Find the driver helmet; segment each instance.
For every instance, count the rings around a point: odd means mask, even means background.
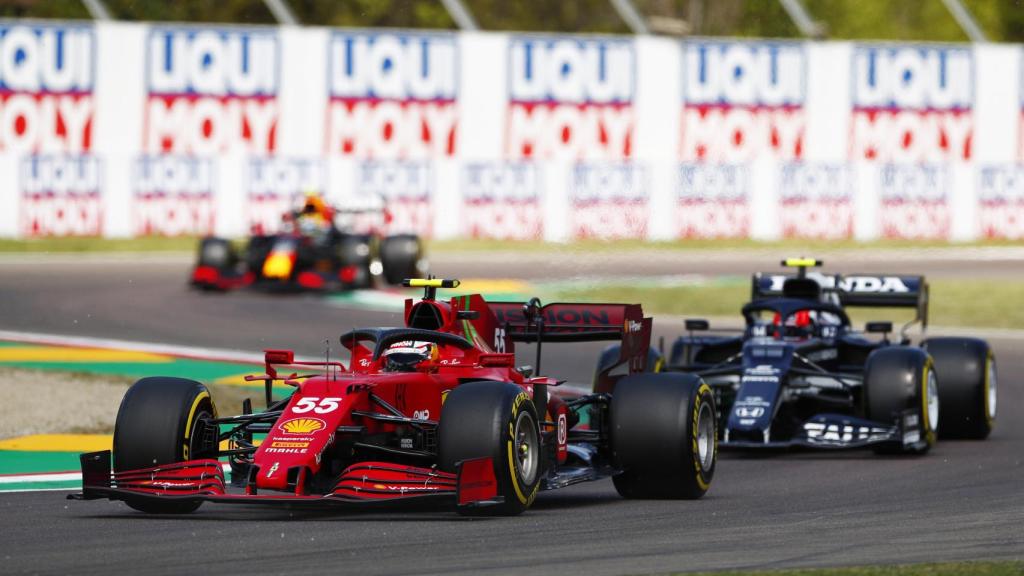
[[[817,331],[818,327],[831,326],[842,326],[842,319],[834,313],[826,310],[811,310],[805,309],[796,311],[785,319],[785,327],[792,330],[779,331],[779,335],[790,332],[797,334],[800,337],[806,337]],[[780,313],[775,313],[773,320],[773,325],[782,327],[783,323]]]
[[[325,221],[329,221],[331,216],[331,211],[321,196],[314,192],[310,192],[305,195],[305,199],[300,214],[306,217],[317,217]]]
[[[808,310],[800,310],[786,317],[786,326],[802,328],[812,325],[812,312]],[[777,326],[782,325],[782,319],[780,313],[775,313],[773,320],[773,324]]]
[[[776,338],[787,339],[797,339],[802,340],[810,336],[815,327],[817,315],[815,311],[807,310],[797,310],[786,317],[784,323],[780,313],[774,313],[773,325],[779,327],[776,331]]]
[[[432,358],[436,353],[436,348],[433,343],[420,341],[402,341],[391,345],[382,355],[385,361],[385,371],[392,372],[413,372],[420,363]]]

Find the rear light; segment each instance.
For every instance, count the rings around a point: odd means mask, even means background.
[[[292,364],[294,361],[294,352],[291,350],[265,350],[265,364]]]

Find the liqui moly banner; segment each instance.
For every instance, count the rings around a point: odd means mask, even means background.
[[[357,220],[354,229],[375,228],[386,234],[410,233],[425,236],[431,236],[433,222],[432,199],[434,195],[435,179],[433,164],[425,161],[363,161],[357,166],[356,196],[366,203],[367,208],[380,207],[384,210],[378,214],[371,214],[369,219]]]
[[[328,83],[329,99],[326,122],[326,150],[328,154],[378,159],[419,159],[453,156],[457,150],[458,112],[457,106],[459,74],[457,36],[445,33],[382,33],[339,31],[331,34],[328,47]]]
[[[254,234],[272,234],[280,231],[283,223],[283,216],[300,205],[305,194],[322,194],[326,191],[324,162],[320,159],[275,157],[251,157],[247,163],[245,177],[248,212],[247,217],[248,229]]]
[[[780,194],[782,235],[787,238],[832,239],[844,239],[853,237],[855,176],[851,166],[840,164],[796,162],[783,165],[780,173],[778,190]]]
[[[223,29],[157,26],[149,31],[146,48],[146,86],[147,98],[142,150],[147,154],[161,153],[209,156],[231,151],[242,151],[254,154],[270,154],[276,150],[276,131],[279,115],[277,99],[280,72],[278,35],[273,29],[235,27]]]
[[[749,170],[745,165],[688,163],[680,165],[677,180],[675,236],[679,238],[740,238],[748,236],[750,228],[749,187]]]
[[[81,154],[91,150],[94,113],[93,91],[95,78],[95,39],[92,25],[62,25],[36,24],[26,25],[0,21],[0,152]]]
[[[696,41],[683,43],[683,103],[681,119],[680,159],[685,162],[698,161],[741,163],[756,157],[768,156],[782,160],[800,159],[804,154],[806,79],[806,45],[802,43]]]
[[[933,162],[966,161],[972,158],[974,83],[974,62],[971,48],[929,45],[909,46],[879,45],[859,45],[854,48],[852,70],[852,112],[850,142],[850,159],[889,162]]]
[[[208,235],[213,233],[215,223],[213,162],[209,159],[190,156],[161,154],[141,156],[136,162],[132,181],[134,185],[133,202],[133,220],[136,235],[160,235],[167,236],[190,235]]]
[[[927,44],[798,42],[405,30],[360,30],[104,22],[84,23],[0,20],[0,237],[56,234],[179,234],[273,232],[304,192],[325,191],[340,208],[339,225],[360,229],[502,238],[644,237],[873,238],[1020,238],[1017,162],[1024,165],[1024,48],[1009,44]]]
[[[978,220],[980,237],[987,239],[1008,239],[1015,240],[1024,238],[1024,166],[1018,165],[983,166],[979,171],[978,184]]]
[[[633,156],[635,77],[635,48],[632,40],[612,38],[570,38],[523,36],[510,38],[508,62],[508,103],[505,144],[506,156],[515,159],[557,159],[573,161],[620,161]]]
[[[24,157],[20,164],[21,216],[21,234],[26,237],[49,236],[96,236],[102,233],[103,206],[101,202],[102,176],[100,163],[94,156],[79,154],[59,154],[55,155],[33,155]]]
[[[570,229],[572,237],[578,239],[642,239],[646,237],[649,217],[650,179],[647,168],[630,162],[613,163],[579,163],[572,168],[570,188]]]
[[[471,162],[463,168],[461,191],[463,199],[462,228],[461,232],[465,237],[476,238],[522,240],[542,239],[544,222],[541,191],[541,171],[535,162]]]
[[[879,216],[882,236],[886,238],[944,240],[949,238],[951,216],[949,207],[950,177],[947,166],[938,164],[889,164],[880,167],[878,183],[881,201]]]
[[[1017,49],[1019,61],[1018,66],[1018,92],[1017,96],[1019,109],[1017,135],[1017,161],[1024,163],[1024,49]]]

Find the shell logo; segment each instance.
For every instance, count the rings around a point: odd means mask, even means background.
[[[282,423],[280,427],[283,432],[287,434],[307,434],[321,430],[326,428],[326,423],[322,419],[304,417],[302,418],[293,418]]]

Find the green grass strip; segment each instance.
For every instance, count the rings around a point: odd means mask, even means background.
[[[22,253],[113,252],[172,252],[193,251],[197,249],[199,239],[190,236],[172,237],[151,236],[134,238],[70,237],[39,238],[18,240],[14,239],[0,239],[0,252]]]
[[[627,282],[553,287],[544,295],[545,301],[609,301],[642,303],[647,314],[667,314],[689,316],[727,316],[739,319],[740,308],[750,299],[750,282],[748,278],[671,286],[635,285]],[[936,326],[958,326],[1013,329],[1024,329],[1024,282],[1007,280],[953,279],[931,280],[930,324]],[[896,325],[909,320],[914,313],[908,309],[864,309],[852,308],[848,310],[856,326],[870,320],[893,320]]]

